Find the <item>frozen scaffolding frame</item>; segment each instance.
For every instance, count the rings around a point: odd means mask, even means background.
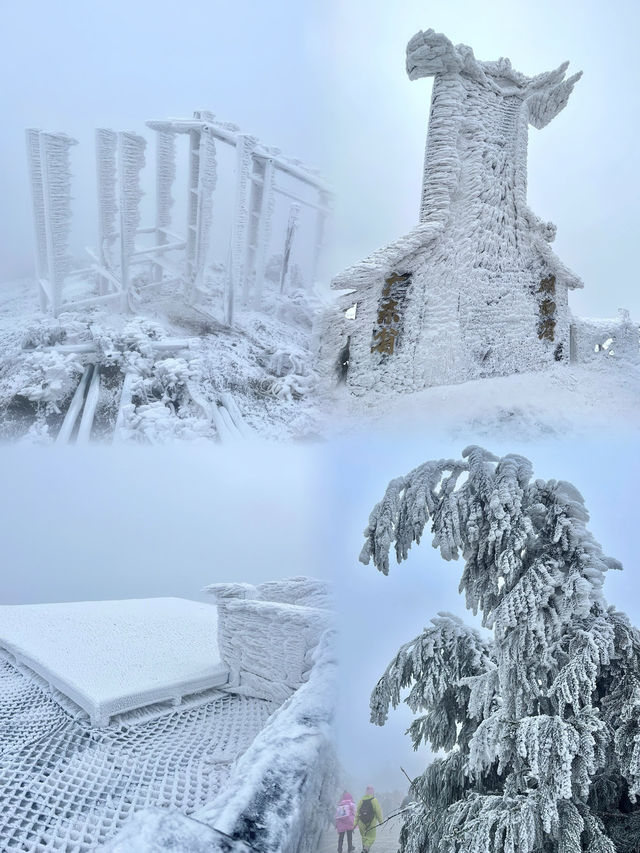
[[[254,137],[241,132],[236,125],[218,121],[209,111],[196,111],[190,120],[175,119],[147,121],[147,126],[157,132],[157,168],[156,257],[160,257],[166,248],[163,243],[171,199],[171,188],[175,175],[175,165],[175,134],[188,134],[190,142],[187,217],[185,299],[191,305],[197,300],[198,290],[202,284],[212,216],[212,196],[215,185],[215,141],[234,146],[236,153],[236,181],[223,316],[228,325],[233,324],[236,302],[257,309],[261,306],[267,251],[270,239],[275,195],[279,194],[292,200],[290,220],[294,209],[301,205],[317,211],[311,278],[315,282],[321,252],[324,244],[326,225],[330,212],[331,192],[316,172],[306,167],[299,161],[283,157],[278,149],[264,146]],[[314,203],[278,185],[276,178],[278,173],[286,174],[314,189],[318,196]],[[289,249],[294,235],[286,233]],[[165,153],[170,145],[174,160]],[[158,265],[163,268],[167,265],[161,259]]]
[[[156,223],[150,227],[140,227],[140,172],[145,163],[144,154],[146,143],[143,137],[131,132],[97,129],[96,134],[98,193],[98,253],[88,250],[94,262],[90,270],[98,275],[99,295],[67,303],[72,308],[104,302],[116,302],[122,312],[130,307],[130,266],[143,261],[150,262],[153,274],[147,288],[174,282],[182,284],[186,303],[194,305],[202,288],[213,213],[213,193],[216,183],[216,141],[228,144],[236,149],[236,184],[224,301],[224,322],[232,326],[237,303],[256,309],[261,307],[266,264],[276,193],[292,201],[283,255],[291,251],[300,205],[316,211],[315,238],[310,279],[315,282],[331,204],[331,190],[317,173],[296,160],[283,157],[278,149],[262,145],[256,138],[241,132],[236,125],[218,121],[209,111],[196,111],[192,119],[170,119],[145,123],[157,133],[156,180]],[[68,239],[71,221],[69,147],[77,142],[64,134],[27,129],[27,149],[31,179],[36,245],[36,268],[42,309],[57,316],[62,306],[62,286],[71,266],[68,254]],[[175,179],[175,140],[178,133],[190,135],[186,238],[169,231],[172,187]],[[291,177],[316,191],[316,201],[309,201],[277,183],[278,172]],[[137,250],[135,243],[138,234],[150,234],[155,236],[155,245]],[[183,263],[171,263],[166,257],[167,252],[184,251]]]

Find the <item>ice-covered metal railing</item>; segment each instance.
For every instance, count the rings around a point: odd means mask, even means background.
[[[117,262],[115,250],[115,244],[118,237],[117,217],[118,209],[116,190],[117,176],[117,152],[118,140],[116,131],[100,127],[96,132],[96,152],[98,203],[98,253],[100,265],[113,274],[117,273]],[[109,280],[105,275],[99,274],[100,294],[105,295],[109,290]]]
[[[27,152],[31,184],[36,247],[36,272],[38,280],[41,307],[56,316],[60,307],[64,280],[70,269],[70,259],[68,247],[71,217],[70,173],[69,150],[77,141],[63,133],[50,133],[28,128],[26,132]]]
[[[335,793],[336,765],[334,750],[333,724],[336,699],[337,665],[333,632],[327,629],[313,652],[308,680],[273,714],[268,723],[236,765],[223,791],[212,803],[197,811],[189,818],[174,810],[149,809],[136,815],[117,838],[102,848],[102,853],[244,853],[316,853],[322,833],[326,826]]]
[[[206,253],[209,222],[204,221],[211,213],[211,196],[216,183],[204,186],[200,179],[204,161],[201,148],[214,139],[236,147],[236,181],[224,303],[224,319],[227,324],[232,324],[238,304],[247,307],[259,308],[262,302],[267,252],[271,235],[275,196],[279,194],[316,213],[316,223],[310,275],[312,281],[316,280],[331,204],[331,191],[315,170],[306,167],[299,161],[283,157],[279,150],[262,145],[256,138],[241,132],[236,125],[219,121],[209,111],[195,111],[193,119],[148,120],[147,126],[163,135],[188,134],[190,138],[189,190],[187,232],[187,298],[190,302],[196,297]],[[301,182],[316,191],[317,201],[312,201],[280,185],[275,178],[280,173]]]
[[[583,363],[612,359],[636,363],[640,362],[640,324],[631,320],[629,312],[624,309],[620,309],[618,318],[604,319],[593,319],[578,317],[573,318],[570,326],[571,340],[571,361]]]
[[[134,133],[100,128],[96,133],[98,205],[98,248],[92,269],[97,276],[98,294],[72,303],[75,308],[102,302],[118,301],[121,311],[129,308],[131,265],[143,262],[150,263],[150,280],[137,288],[181,282],[187,303],[194,304],[202,287],[214,219],[213,198],[217,176],[216,141],[227,143],[236,148],[236,184],[223,307],[223,320],[231,326],[237,306],[260,308],[263,300],[267,250],[270,244],[275,197],[279,194],[316,213],[315,241],[311,257],[310,282],[315,282],[330,209],[331,191],[316,171],[281,155],[279,149],[267,147],[232,124],[218,121],[207,111],[197,111],[192,120],[174,119],[146,122],[157,133],[155,226],[140,228],[140,172],[145,163],[145,139]],[[69,268],[67,245],[70,223],[70,181],[68,147],[76,142],[64,134],[50,134],[31,129],[27,133],[27,149],[31,179],[36,240],[36,265],[42,308],[57,314],[62,303],[62,285]],[[176,176],[176,134],[188,134],[190,141],[186,237],[170,232],[173,183]],[[317,193],[316,202],[276,182],[278,173],[294,179]],[[153,235],[154,245],[141,248],[136,247],[136,236],[143,234]],[[172,252],[185,250],[184,256],[170,258]]]
[[[129,265],[135,249],[136,234],[140,223],[139,203],[142,196],[140,184],[140,173],[145,163],[144,152],[147,140],[134,133],[121,131],[118,135],[118,155],[120,202],[120,232],[121,254],[120,276],[121,286],[121,309],[126,311],[129,287]]]

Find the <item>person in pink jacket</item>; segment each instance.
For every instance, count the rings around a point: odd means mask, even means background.
[[[356,849],[353,845],[352,839],[355,822],[356,809],[355,802],[352,796],[349,792],[345,791],[342,795],[341,799],[336,808],[335,817],[335,826],[338,833],[338,853],[342,853],[345,832],[347,836],[348,849],[347,853],[351,853]]]

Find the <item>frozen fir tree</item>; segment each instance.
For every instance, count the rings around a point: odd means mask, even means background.
[[[499,459],[480,447],[464,450],[462,460],[430,461],[390,483],[383,498],[371,513],[361,560],[388,574],[390,548],[394,547],[398,563],[406,558],[413,542],[419,543],[427,524],[434,535],[433,544],[446,560],[464,559],[460,589],[473,613],[481,612],[486,637],[448,614],[440,614],[420,636],[401,648],[376,686],[371,699],[372,722],[383,725],[390,707],[404,700],[418,716],[409,729],[414,748],[428,741],[433,749],[445,751],[411,785],[416,805],[405,820],[401,836],[403,853],[631,853],[640,848],[640,635],[624,614],[607,605],[602,590],[606,570],[622,568],[616,560],[607,557],[586,527],[588,516],[582,496],[569,482],[533,480],[530,461],[514,454]]]

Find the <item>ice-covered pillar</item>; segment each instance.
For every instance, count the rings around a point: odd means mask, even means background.
[[[555,70],[532,77],[517,72],[506,57],[493,62],[477,61],[471,48],[465,45],[454,46],[445,35],[428,30],[416,34],[407,45],[406,70],[411,80],[429,76],[434,77],[421,199],[420,221],[438,224],[447,218],[454,190],[460,187],[460,171],[463,164],[469,175],[468,189],[477,191],[484,179],[499,180],[502,172],[499,147],[513,172],[513,180],[509,181],[510,196],[502,199],[504,209],[512,208],[514,200],[524,203],[526,196],[527,123],[541,129],[564,108],[581,72],[564,79],[568,63],[564,63]],[[460,158],[461,140],[464,149],[465,163]]]
[[[42,178],[42,168],[40,150],[40,131],[36,129],[27,129],[26,133],[27,155],[31,188],[35,238],[35,251],[36,271],[41,310],[46,310],[50,295],[50,291],[48,279],[49,275],[47,259],[47,240],[45,216],[45,209]]]
[[[125,312],[128,308],[129,278],[129,262],[134,251],[137,232],[140,221],[139,203],[143,194],[140,185],[140,172],[145,164],[144,152],[147,143],[144,138],[132,132],[123,131],[118,134],[118,152],[120,211],[120,241],[121,255],[120,259],[121,273],[121,310]]]
[[[176,140],[175,133],[170,131],[157,131],[156,145],[156,244],[159,248],[169,242],[167,231],[171,223],[171,208],[174,202],[172,195],[172,188],[176,173]],[[160,281],[163,275],[162,266],[155,264],[153,276],[155,281]],[[162,256],[160,250],[157,255]]]
[[[251,177],[253,153],[257,143],[256,138],[246,134],[239,134],[236,139],[236,181],[230,249],[226,302],[225,319],[228,324],[232,325],[235,307],[236,294],[243,294],[245,290],[245,283],[247,252],[247,243],[249,212],[249,196],[251,188]]]
[[[243,304],[250,304],[255,308],[260,306],[262,299],[263,284],[267,250],[270,239],[273,209],[275,200],[274,187],[274,159],[279,153],[279,149],[268,149],[268,156],[254,155],[251,177],[252,185],[250,199],[246,264],[243,294]]]
[[[310,283],[314,285],[317,280],[320,257],[324,248],[326,237],[326,227],[330,212],[330,202],[331,198],[330,193],[324,190],[318,190],[318,200],[319,208],[317,213],[312,267]]]
[[[198,226],[199,196],[200,154],[201,129],[190,129],[189,134],[189,164],[187,211],[186,261],[186,269],[187,281],[192,281],[195,276]]]
[[[274,185],[275,170],[272,156],[263,160],[262,187],[259,206],[257,212],[256,245],[254,250],[255,264],[255,274],[252,304],[254,308],[260,308],[262,301],[267,254],[271,236],[273,213],[275,201]],[[274,157],[276,152],[272,152]]]
[[[202,129],[194,129],[190,130],[189,179],[187,209],[188,214],[186,247],[187,273],[186,298],[189,303],[194,301],[196,287],[202,282],[210,239],[213,207],[213,194],[217,178],[216,149],[214,136],[205,126]]]
[[[193,273],[189,280],[187,297],[188,301],[193,301],[195,294],[195,289],[202,284],[210,242],[213,214],[213,193],[215,189],[217,178],[216,144],[214,136],[205,128],[200,135],[198,191],[197,201],[196,237]]]
[[[118,266],[115,255],[115,244],[118,237],[117,222],[118,207],[117,202],[117,154],[118,140],[116,131],[99,127],[96,131],[97,190],[98,202],[98,252],[100,264],[110,272],[114,272]],[[104,275],[99,274],[99,288],[102,295],[108,291],[108,282]]]
[[[27,146],[31,179],[36,243],[36,265],[41,295],[41,304],[44,310],[48,307],[53,315],[57,316],[61,303],[64,280],[69,270],[71,261],[68,250],[68,242],[71,224],[70,166],[69,149],[78,142],[64,133],[50,133],[28,130],[27,135]]]
[[[285,284],[288,271],[292,246],[297,228],[300,211],[300,205],[295,203],[290,206],[289,218],[285,238],[280,284],[280,293],[283,294],[285,290]]]

